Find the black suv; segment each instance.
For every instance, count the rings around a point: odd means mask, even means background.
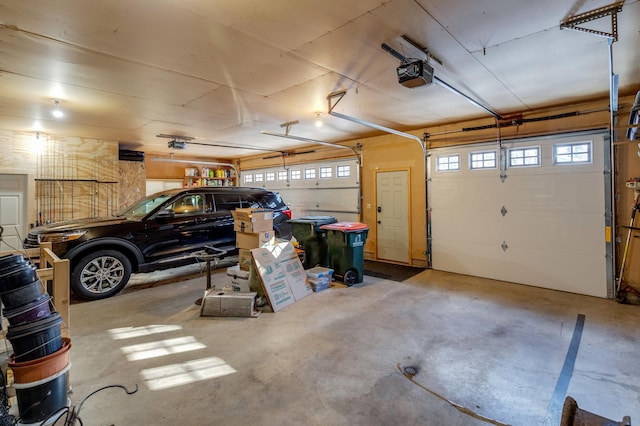
[[[201,187],[163,191],[144,198],[114,217],[108,218],[88,218],[55,223],[33,228],[24,242],[24,248],[35,248],[42,242],[51,242],[53,251],[60,257],[70,259],[71,265],[71,287],[75,294],[84,299],[91,300],[106,298],[114,295],[124,288],[133,272],[147,272],[179,266],[195,262],[194,252],[202,250],[207,246],[224,249],[230,254],[236,253],[233,220],[230,211],[239,208],[265,208],[274,210],[273,224],[276,238],[291,239],[291,225],[287,222],[291,217],[291,212],[278,193],[259,189],[240,187]]]

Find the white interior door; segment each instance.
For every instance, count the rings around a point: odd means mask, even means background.
[[[409,263],[409,209],[408,186],[408,171],[393,171],[391,172],[380,172],[376,173],[377,191],[377,259],[406,263]]]
[[[22,249],[22,240],[26,235],[26,231],[23,200],[24,200],[24,176],[20,175],[0,175],[0,224],[3,230],[0,242],[0,251],[13,251]]]
[[[611,279],[607,256],[606,223],[607,187],[605,169],[606,148],[603,133],[586,134],[503,142],[506,161],[516,160],[500,173],[500,154],[497,144],[454,147],[432,151],[429,190],[429,205],[431,209],[432,247],[432,268],[441,270],[607,298]],[[539,157],[536,165],[532,156],[537,150]],[[586,146],[591,152],[583,153]],[[573,158],[580,161],[566,161]]]

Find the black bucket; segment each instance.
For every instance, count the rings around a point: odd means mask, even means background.
[[[49,302],[51,298],[48,294],[44,294],[34,301],[25,305],[20,306],[14,309],[6,310],[4,314],[10,325],[16,325],[36,321],[47,317],[51,314]]]
[[[69,363],[63,370],[45,379],[34,382],[20,384],[16,383],[12,385],[16,392],[16,396],[20,418],[20,424],[39,423],[47,419],[54,413],[67,405],[68,374],[71,364]]]
[[[57,351],[62,347],[61,326],[63,321],[61,317],[57,312],[53,312],[48,317],[35,321],[19,325],[10,325],[8,328],[7,337],[11,343],[15,354],[15,361],[20,362],[29,361],[49,355]]]
[[[25,260],[23,255],[21,254],[7,254],[9,255],[0,256],[0,270],[5,268],[11,265],[23,263]]]
[[[4,292],[0,292],[0,298],[6,310],[11,310],[33,302],[43,296],[46,292],[40,280],[36,279],[36,280],[27,284],[9,291]]]
[[[0,272],[0,293],[10,291],[16,288],[32,282],[38,279],[35,267],[27,263],[26,264],[16,265],[15,268],[6,269]]]

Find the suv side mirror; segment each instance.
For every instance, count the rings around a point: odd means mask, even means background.
[[[157,220],[162,221],[166,221],[166,220],[174,217],[175,215],[174,211],[171,209],[162,209],[157,213],[156,218]]]

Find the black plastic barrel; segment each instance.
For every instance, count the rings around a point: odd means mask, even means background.
[[[33,302],[46,293],[44,288],[40,280],[36,279],[35,281],[24,284],[21,286],[5,292],[0,292],[0,299],[4,305],[5,309],[8,310],[14,309]]]
[[[51,314],[49,301],[50,302],[51,297],[47,294],[43,294],[33,302],[17,307],[17,308],[5,310],[4,315],[7,319],[10,325],[16,325],[24,323],[31,322],[45,318]]]
[[[4,269],[7,267],[11,265],[23,263],[25,260],[23,255],[19,254],[7,254],[9,255],[0,256],[0,270]]]
[[[14,267],[5,269],[0,272],[0,292],[4,292],[9,291],[15,288],[34,281],[37,279],[37,275],[36,268],[27,263],[26,264],[14,265]]]
[[[14,351],[15,359],[18,362],[29,361],[49,355],[62,348],[61,325],[63,321],[61,316],[57,312],[53,312],[47,317],[36,321],[8,327],[7,337],[11,343]]]
[[[67,405],[68,374],[71,364],[69,363],[63,370],[51,376],[39,381],[27,383],[13,383],[16,393],[16,397],[18,404],[18,409],[20,416],[20,424],[28,424],[41,422],[47,419],[54,413]]]

